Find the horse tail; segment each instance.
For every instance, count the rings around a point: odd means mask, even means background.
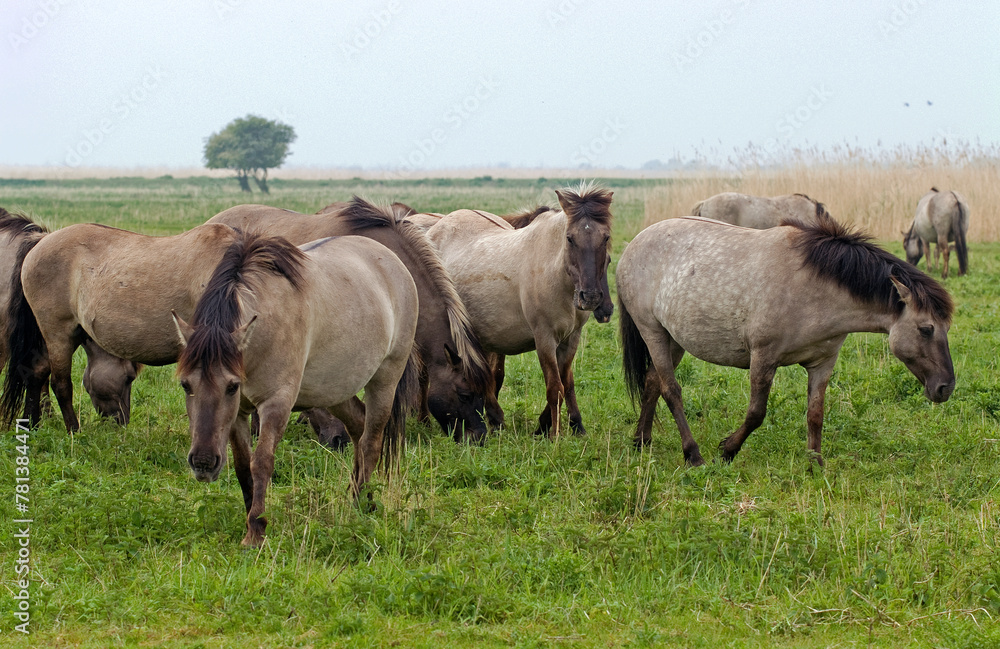
[[[648,371],[651,366],[652,360],[648,348],[619,294],[618,298],[619,320],[619,326],[623,349],[623,366],[626,389],[633,403],[642,393]]]
[[[385,428],[383,439],[382,460],[384,468],[387,474],[401,465],[402,452],[405,441],[405,422],[407,415],[418,407],[420,396],[419,376],[422,370],[422,362],[418,349],[415,344],[411,349],[402,375],[396,387],[389,419]]]
[[[6,374],[0,394],[0,424],[9,428],[23,407],[28,387],[28,378],[33,372],[39,358],[45,354],[45,343],[36,319],[24,295],[21,277],[21,270],[26,256],[42,238],[42,235],[23,238],[15,255],[15,263],[11,281],[10,301],[7,308],[7,325],[4,334],[7,343],[8,357],[6,363]]]
[[[700,201],[692,208],[691,213],[692,216],[701,216],[701,210],[703,205],[705,201]]]
[[[955,199],[958,212],[957,226],[955,234],[955,246],[959,261],[959,272],[964,275],[967,271],[968,255],[966,236],[968,225],[968,211],[961,198],[953,191],[951,192]]]

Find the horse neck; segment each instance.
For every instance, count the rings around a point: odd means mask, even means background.
[[[829,327],[832,335],[841,335],[858,332],[877,333],[887,334],[899,315],[883,305],[856,299],[846,289],[830,284],[830,292],[819,290],[813,294],[813,303],[819,306],[825,326]]]

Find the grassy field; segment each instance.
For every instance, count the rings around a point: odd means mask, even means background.
[[[823,470],[812,470],[805,447],[805,371],[798,367],[779,370],[766,419],[731,466],[714,463],[715,445],[741,422],[748,397],[747,373],[686,358],[679,369],[688,418],[710,465],[685,469],[675,426],[662,404],[652,450],[640,453],[630,445],[637,415],[624,393],[615,318],[609,326],[588,322],[574,370],[588,437],[540,441],[530,435],[545,399],[541,373],[532,353],[509,359],[502,399],[509,427],[476,448],[456,445],[439,430],[410,421],[401,477],[377,483],[378,512],[361,514],[346,497],[351,455],[328,452],[302,425],[291,425],[279,450],[268,502],[269,537],[260,551],[241,550],[245,515],[232,469],[210,486],[193,481],[185,461],[189,440],[182,396],[171,367],[146,369],[134,385],[132,422],[126,429],[97,419],[81,387],[76,393],[83,431],[69,437],[56,415],[29,434],[30,474],[31,637],[16,632],[15,533],[15,434],[5,431],[0,456],[0,585],[0,645],[221,647],[225,646],[576,647],[945,647],[952,649],[1000,646],[1000,434],[1000,387],[996,381],[1000,328],[1000,244],[980,242],[971,245],[969,275],[947,280],[958,307],[950,338],[958,384],[950,402],[934,405],[923,399],[921,386],[889,352],[885,336],[853,334],[844,347],[827,395]],[[64,181],[0,181],[0,206],[26,212],[52,228],[92,220],[154,234],[178,233],[247,198],[231,180],[161,178]],[[274,181],[268,203],[307,212],[357,193],[437,212],[471,206],[500,213],[542,201],[552,203],[559,181],[482,179],[450,181]],[[614,180],[615,258],[647,221],[685,212],[689,196],[716,186],[740,186],[739,177],[648,182]],[[972,198],[995,190],[995,186],[964,188],[975,218],[998,220]],[[848,213],[832,185],[823,199],[836,217]],[[898,201],[914,207],[922,189]],[[671,196],[686,207],[666,214]]]

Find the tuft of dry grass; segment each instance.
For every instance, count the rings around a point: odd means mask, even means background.
[[[731,162],[729,171],[719,169],[685,172],[668,183],[648,191],[645,200],[645,226],[664,219],[689,214],[698,202],[716,194],[729,191],[761,196],[803,193],[824,203],[835,219],[860,227],[882,241],[899,239],[901,231],[910,227],[919,199],[933,186],[942,191],[956,190],[965,196],[970,208],[969,241],[1000,241],[1000,152],[997,148],[967,147],[961,149],[905,148],[876,153],[868,150],[839,147],[830,152],[796,151],[781,164],[761,165],[756,151],[749,150]]]

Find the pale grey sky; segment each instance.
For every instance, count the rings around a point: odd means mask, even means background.
[[[1000,133],[1000,3],[971,0],[845,0],[837,3],[746,0],[675,2],[368,0],[357,2],[266,2],[262,0],[186,0],[155,2],[89,0],[6,0],[0,14],[0,164],[75,166],[201,166],[204,138],[236,117],[252,113],[290,123],[299,135],[286,166],[434,169],[486,165],[635,168],[650,160],[714,152],[719,156],[752,143],[765,148],[843,143],[928,144],[943,137],[997,144]]]

